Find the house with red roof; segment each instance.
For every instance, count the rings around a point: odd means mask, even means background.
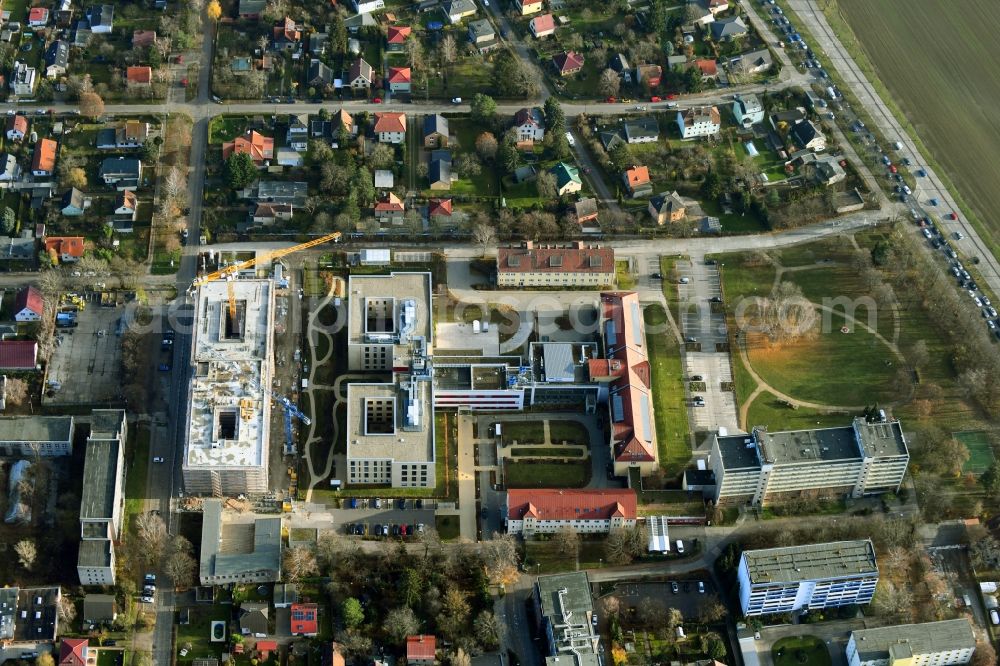
[[[36,370],[38,345],[36,341],[28,340],[0,340],[0,370]]]
[[[126,71],[126,81],[128,85],[143,87],[147,87],[151,85],[152,79],[152,70],[150,66],[129,66]]]
[[[255,645],[255,650],[258,652],[260,660],[265,661],[269,659],[271,655],[271,652],[277,651],[278,647],[277,642],[273,640],[258,640]]]
[[[42,318],[44,310],[44,302],[41,292],[33,286],[27,286],[18,292],[14,304],[14,321],[21,322],[37,321]]]
[[[29,10],[27,23],[29,27],[43,27],[47,25],[49,18],[49,9],[45,7],[33,7]]]
[[[44,238],[44,248],[46,253],[54,259],[53,263],[78,261],[84,254],[84,237],[60,237],[54,236]]]
[[[622,178],[627,190],[632,198],[644,196],[648,196],[652,194],[652,185],[649,172],[648,167],[634,165],[624,171]]]
[[[56,141],[51,139],[43,138],[36,143],[34,148],[31,167],[33,175],[43,177],[53,175],[56,162],[56,157],[58,145]]]
[[[61,641],[58,666],[87,666],[87,662],[89,647],[89,640],[77,638],[65,638]]]
[[[651,381],[642,310],[637,292],[606,292],[601,294],[601,317],[606,349],[605,358],[588,360],[588,372],[592,382],[606,383],[608,387],[608,404],[610,413],[611,439],[615,475],[627,475],[629,467],[638,467],[643,475],[658,470],[658,456]]]
[[[436,656],[436,637],[432,635],[424,635],[408,636],[406,640],[406,659],[408,664],[422,666],[430,666],[434,663]]]
[[[453,212],[453,203],[451,198],[433,198],[428,201],[428,218],[439,217],[450,217]]]
[[[620,489],[509,489],[507,493],[507,533],[528,536],[539,533],[553,533],[562,527],[569,526],[579,533],[605,533],[613,529],[635,526],[637,517],[637,498],[634,488]]]
[[[157,39],[157,34],[155,30],[147,30],[137,29],[133,31],[132,44],[133,48],[147,48],[155,44]]]
[[[700,70],[702,79],[709,79],[716,78],[718,74],[717,61],[713,59],[697,59],[688,64],[689,67],[694,67]]]
[[[564,244],[546,243],[538,244],[532,241],[523,241],[519,244],[497,248],[497,285],[501,288],[536,287],[581,287],[595,289],[615,284],[615,254],[613,248],[591,245],[578,241]]]
[[[392,51],[399,51],[403,50],[406,39],[412,34],[412,29],[408,26],[389,26],[387,30],[387,50]]]
[[[404,142],[406,134],[406,117],[405,113],[385,112],[375,114],[375,123],[374,130],[379,142],[386,143],[399,144]]]
[[[253,130],[247,134],[236,138],[232,141],[223,143],[222,150],[223,160],[228,159],[231,155],[244,153],[249,154],[258,167],[263,166],[265,161],[273,159],[274,155],[274,139],[263,135]]]
[[[374,210],[375,219],[381,222],[385,222],[394,224],[398,224],[402,223],[405,211],[405,207],[403,202],[398,196],[390,191],[375,203]]]
[[[19,141],[23,140],[28,133],[29,124],[26,116],[20,114],[8,116],[6,127],[6,136],[8,140]]]
[[[411,67],[389,67],[387,77],[389,88],[392,93],[411,92]]]
[[[272,33],[274,45],[275,49],[282,50],[282,49],[289,50],[296,48],[300,43],[302,38],[302,30],[292,18],[285,17],[283,21],[278,22],[273,28]]]
[[[543,0],[515,0],[515,4],[517,5],[520,15],[524,16],[539,12],[543,7]]]
[[[571,51],[566,51],[552,56],[553,65],[560,76],[567,76],[578,73],[584,65],[584,58],[581,54]]]
[[[532,34],[536,38],[542,38],[554,34],[555,30],[555,20],[553,14],[544,14],[533,18],[529,22],[529,28]]]
[[[293,603],[290,608],[290,630],[292,635],[315,636],[318,632],[318,606],[314,603]]]

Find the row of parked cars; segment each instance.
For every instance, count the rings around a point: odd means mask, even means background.
[[[424,534],[425,527],[422,523],[412,524],[349,523],[345,527],[346,533],[350,535],[378,537],[407,537]]]
[[[352,509],[380,509],[384,508],[389,509],[395,508],[399,510],[406,510],[410,501],[404,498],[397,498],[397,500],[376,498],[351,498],[346,501],[346,506]],[[424,503],[423,499],[412,500],[412,508],[419,510],[424,508]]]

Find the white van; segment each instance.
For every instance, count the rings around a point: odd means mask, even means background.
[[[677,539],[676,542],[676,549],[679,554],[683,554],[684,553],[684,549],[683,542],[681,539]]]

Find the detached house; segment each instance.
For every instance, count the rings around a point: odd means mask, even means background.
[[[111,34],[113,27],[114,5],[94,5],[89,8],[86,15],[89,23],[91,33],[96,34]]]
[[[555,533],[560,527],[569,526],[579,533],[606,533],[613,529],[635,526],[637,517],[637,503],[635,489],[510,489],[507,494],[507,533],[529,536],[538,533]]]
[[[333,71],[324,63],[318,59],[312,59],[310,63],[307,79],[309,86],[322,89],[333,84],[334,76]]]
[[[659,138],[659,126],[656,118],[650,117],[642,117],[630,120],[623,122],[623,133],[628,144],[656,142]]]
[[[44,248],[45,252],[60,262],[67,263],[76,262],[84,256],[84,237],[57,237],[51,236],[44,239]]]
[[[15,322],[23,322],[38,321],[42,318],[44,311],[44,301],[41,292],[33,286],[28,286],[18,291],[16,296],[13,309]]]
[[[240,19],[249,20],[256,20],[260,18],[260,14],[266,7],[266,0],[239,0],[238,5],[238,14]]]
[[[538,107],[533,108],[523,108],[516,112],[514,116],[513,125],[517,133],[518,141],[543,141],[545,132],[544,118],[542,112]]]
[[[272,225],[277,221],[286,221],[292,219],[294,211],[293,205],[289,203],[271,203],[263,202],[257,204],[250,218],[254,224],[268,226]]]
[[[529,22],[529,28],[532,34],[536,38],[542,38],[554,34],[555,30],[555,20],[552,14],[545,14],[532,18]]]
[[[385,8],[384,0],[351,0],[351,3],[354,9],[357,14],[368,14]]]
[[[408,636],[406,640],[406,660],[407,664],[415,666],[433,666],[436,660],[436,637],[432,635],[419,635],[415,636]]]
[[[126,190],[119,193],[116,197],[114,215],[120,218],[124,218],[135,222],[137,207],[137,198],[134,191]]]
[[[481,19],[470,21],[468,27],[468,34],[469,40],[477,49],[481,53],[486,53],[500,46],[500,42],[497,40],[495,31],[491,22],[487,19]]]
[[[16,180],[20,177],[20,168],[14,155],[10,153],[2,153],[0,156],[0,182],[12,182]]]
[[[406,39],[412,34],[412,29],[408,26],[389,26],[387,30],[387,45],[389,51],[399,51],[403,50]]]
[[[44,27],[48,24],[49,18],[49,9],[45,7],[32,7],[28,13],[27,24],[29,27],[36,28]]]
[[[133,31],[132,40],[132,44],[133,48],[148,48],[155,45],[157,38],[157,34],[155,30],[144,30],[138,29]]]
[[[126,81],[129,86],[148,87],[152,84],[152,68],[148,66],[129,66],[126,71]]]
[[[377,201],[374,207],[374,214],[376,219],[381,223],[401,224],[403,220],[405,209],[404,205],[401,199],[390,191]]]
[[[654,88],[660,85],[663,71],[661,65],[651,64],[642,64],[635,67],[635,77],[636,83],[641,84],[646,83],[650,88]]]
[[[563,162],[559,162],[549,170],[556,177],[557,193],[560,196],[571,193],[578,192],[582,189],[582,181],[579,174],[579,170],[576,166]]]
[[[71,188],[62,196],[60,212],[63,216],[74,217],[83,215],[90,204],[90,200],[86,198],[82,191],[75,188]]]
[[[405,142],[406,130],[406,117],[405,113],[386,112],[374,114],[376,120],[374,130],[379,142],[386,143],[399,144]]]
[[[8,140],[17,141],[21,141],[28,133],[28,128],[29,124],[26,116],[18,114],[12,116],[8,116],[6,124],[6,136]]]
[[[694,107],[677,112],[676,120],[682,139],[687,139],[715,135],[721,130],[721,117],[717,107],[711,107]]]
[[[736,120],[742,127],[748,128],[755,124],[764,120],[764,112],[763,107],[758,97],[752,94],[748,94],[740,97],[733,103],[733,113]]]
[[[104,159],[99,170],[99,177],[109,186],[113,186],[118,190],[137,189],[141,181],[142,169],[141,160],[134,158],[110,157]]]
[[[433,198],[428,201],[428,219],[439,218],[450,218],[453,212],[453,206],[452,199],[448,198]]]
[[[127,120],[124,124],[115,130],[115,147],[120,148],[138,148],[142,146],[149,136],[150,130],[149,123],[136,120]]]
[[[442,8],[450,23],[454,24],[458,23],[465,18],[476,14],[476,6],[472,0],[445,0],[442,4]]]
[[[31,167],[33,175],[40,177],[45,177],[53,175],[56,162],[56,156],[58,145],[56,141],[46,138],[42,138],[36,143],[34,148]]]
[[[572,51],[567,51],[553,55],[552,61],[555,68],[559,75],[565,77],[579,72],[582,68],[584,64],[584,56]]]
[[[373,82],[373,67],[363,59],[359,57],[352,64],[350,68],[346,84],[353,89],[369,89]]]
[[[648,211],[653,219],[659,226],[669,222],[677,222],[683,220],[686,215],[686,201],[675,191],[670,193],[664,192],[652,197],[649,202]]]
[[[45,71],[46,78],[55,78],[65,75],[67,71],[69,56],[69,44],[65,41],[61,40],[57,40],[50,45],[45,54],[45,62],[46,66]]]
[[[647,166],[633,166],[624,172],[622,178],[627,190],[632,198],[637,198],[643,196],[649,196],[652,192],[652,186]]]
[[[10,89],[13,94],[19,96],[30,96],[34,94],[37,81],[37,73],[35,68],[29,66],[25,63],[20,61],[15,61],[13,64],[9,84]]]
[[[302,31],[292,18],[287,17],[272,28],[272,34],[275,50],[292,50],[299,47],[302,39]]]
[[[447,118],[440,114],[431,114],[424,116],[423,133],[423,142],[425,148],[442,148],[447,147],[449,140],[449,127]]]
[[[440,149],[431,151],[428,173],[429,185],[430,189],[439,190],[449,189],[454,176],[451,171],[452,163],[451,151]]]
[[[826,146],[826,141],[825,137],[819,129],[809,120],[805,120],[791,126],[790,134],[797,144],[804,149],[815,151],[824,151]]]
[[[749,33],[747,27],[740,16],[722,19],[719,19],[713,22],[710,27],[713,39],[718,42],[726,42],[746,36]]]
[[[259,167],[263,166],[266,161],[273,159],[274,155],[274,139],[260,134],[254,130],[245,135],[236,138],[232,141],[223,143],[222,150],[223,160],[227,159],[233,154],[247,153],[251,156],[255,164]]]
[[[543,9],[543,0],[515,0],[515,4],[520,14],[524,16],[539,12]]]
[[[392,93],[407,93],[411,91],[411,67],[389,67],[387,81],[388,79],[389,89]]]
[[[772,67],[773,59],[769,50],[767,48],[742,54],[730,60],[730,68],[738,68],[747,73],[759,73],[767,71]]]

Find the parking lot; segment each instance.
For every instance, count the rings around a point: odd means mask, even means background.
[[[120,399],[122,384],[120,368],[120,338],[117,332],[118,321],[127,310],[123,307],[100,307],[96,302],[89,302],[85,310],[78,312],[77,328],[56,328],[54,334],[54,349],[49,363],[48,378],[51,387],[54,380],[61,386],[51,397],[45,396],[45,404],[56,405],[108,402]]]
[[[696,619],[703,605],[717,599],[716,591],[710,580],[700,580],[704,585],[704,592],[699,592],[698,579],[658,582],[621,582],[616,584],[613,594],[619,601],[623,611],[638,608],[644,599],[648,598],[681,611],[685,619]],[[677,592],[673,592],[675,583]],[[603,622],[603,617],[599,621]]]
[[[361,525],[364,532],[362,536],[375,536],[375,525],[388,526],[391,539],[394,526],[404,524],[411,527],[422,524],[428,529],[433,529],[435,525],[435,503],[425,501],[420,509],[416,509],[416,500],[409,499],[404,501],[405,508],[400,508],[399,500],[381,499],[381,508],[375,508],[375,500],[357,498],[357,508],[351,509],[351,499],[345,498],[342,509],[330,509],[337,530],[342,533],[349,533],[349,525]]]

